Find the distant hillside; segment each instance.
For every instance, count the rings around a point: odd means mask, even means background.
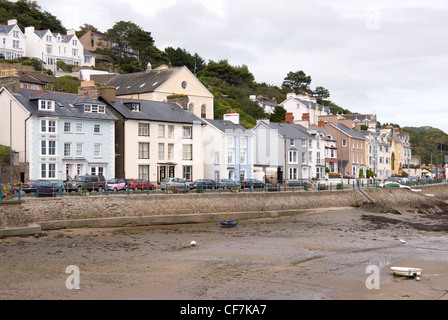
[[[444,164],[444,156],[448,154],[448,134],[439,129],[428,126],[423,126],[421,127],[403,127],[401,131],[408,133],[410,136],[410,141],[413,155],[420,155],[422,163],[427,165],[429,164],[440,165],[442,159]]]

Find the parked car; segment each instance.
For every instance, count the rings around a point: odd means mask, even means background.
[[[6,194],[4,193],[8,191],[6,190],[10,190],[10,185],[0,184],[0,189],[2,189],[3,194]],[[13,194],[18,194],[19,191],[19,187],[17,186],[13,186]]]
[[[78,176],[75,180],[66,182],[64,185],[65,186],[65,190],[69,192],[74,191],[80,192],[84,190],[90,191],[94,190],[100,192],[104,190],[106,182],[104,176],[100,175],[86,175],[82,176]]]
[[[61,185],[52,183],[52,182],[46,180],[38,179],[40,180],[35,180],[29,181],[22,185],[22,191],[23,191],[28,194],[29,193],[35,193],[38,191],[39,196],[40,195],[51,195],[55,196],[56,194],[60,193],[61,189]]]
[[[187,188],[185,189],[188,189],[188,185],[185,180],[178,178],[165,178],[161,180],[160,189],[164,191],[167,185],[169,189],[171,188],[184,190],[186,185]]]
[[[250,188],[252,185],[252,188],[263,188],[265,187],[265,183],[259,180],[255,179],[243,179],[245,180],[241,181],[241,187],[242,189],[246,188]]]
[[[134,179],[130,182],[128,181],[129,188],[135,190],[133,191],[144,190],[150,189],[148,190],[153,190],[155,189],[155,185],[148,181],[144,179]]]
[[[126,190],[127,188],[127,183],[126,179],[122,178],[116,178],[112,179],[107,182],[107,186],[108,190],[118,191],[121,190]]]
[[[198,188],[198,187],[202,187],[206,189],[213,189],[217,188],[217,182],[211,179],[199,179],[189,184],[189,188],[192,190]]]
[[[218,187],[218,188],[225,189],[230,189],[238,186],[237,182],[234,181],[230,179],[218,179],[216,180]]]

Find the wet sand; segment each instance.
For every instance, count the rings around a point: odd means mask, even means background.
[[[77,299],[135,300],[139,299],[178,300],[364,300],[394,299],[399,300],[448,300],[448,214],[406,214],[400,215],[368,212],[350,208],[328,209],[310,210],[307,214],[291,217],[250,220],[242,220],[236,228],[222,228],[216,223],[99,229],[72,229],[47,231],[39,237],[13,237],[0,239],[0,299],[31,300]],[[392,276],[391,266],[417,267],[424,269],[420,280]],[[80,269],[80,289],[66,289],[66,267],[74,264]],[[370,265],[377,265],[379,272],[379,289],[368,289],[365,282],[371,273],[365,270]],[[194,240],[197,246],[189,245]]]

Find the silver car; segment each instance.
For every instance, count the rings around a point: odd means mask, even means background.
[[[165,178],[161,180],[160,188],[161,190],[165,190],[165,189],[168,184],[168,189],[188,190],[189,186],[185,180],[178,178]]]

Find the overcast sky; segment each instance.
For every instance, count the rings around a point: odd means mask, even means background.
[[[37,0],[40,6],[60,19],[66,29],[77,29],[85,23],[91,24],[104,32],[120,20],[134,22],[152,35],[158,48],[162,50],[169,46],[183,48],[192,54],[197,53],[207,61],[225,59],[232,65],[247,65],[257,81],[280,86],[288,72],[302,70],[312,77],[311,89],[321,85],[330,91],[332,101],[344,108],[360,113],[376,113],[379,121],[396,123],[402,126],[433,126],[448,132],[448,0],[376,0],[370,1],[348,0],[275,0],[94,0],[61,1],[57,0]]]

